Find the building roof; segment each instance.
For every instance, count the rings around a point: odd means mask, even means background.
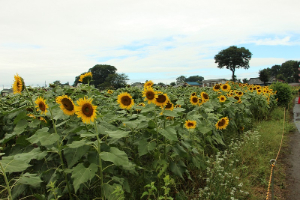
[[[184,82],[187,83],[189,85],[201,86],[202,85],[197,82]]]
[[[264,83],[258,78],[250,78],[248,82],[248,84],[259,85],[263,85]],[[271,77],[267,83],[270,84],[274,82],[275,80],[275,79],[273,76],[272,79]]]

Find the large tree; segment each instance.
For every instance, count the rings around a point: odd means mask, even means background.
[[[186,77],[182,75],[176,78],[176,83],[177,85],[185,82],[186,78]]]
[[[193,75],[195,76],[191,76],[185,79],[185,82],[202,82],[204,79],[204,77],[197,75]]]
[[[119,88],[126,87],[127,83],[127,80],[129,80],[127,75],[123,73],[121,74],[116,73],[114,74],[109,74],[107,78],[106,77],[105,82],[98,85],[98,88],[102,89],[109,88],[117,89]]]
[[[97,87],[101,84],[105,82],[107,77],[111,74],[115,74],[117,70],[114,66],[103,64],[98,64],[93,67],[89,69],[89,72],[92,72],[93,77],[92,78],[91,84],[92,84],[96,87]]]
[[[260,70],[259,73],[259,78],[263,83],[264,81],[264,84],[265,86],[268,81],[269,81],[270,77],[270,69],[262,69],[264,70]]]
[[[249,69],[249,62],[251,58],[252,54],[249,50],[243,47],[239,48],[236,47],[238,46],[230,46],[230,47],[221,51],[214,57],[215,61],[215,63],[218,63],[218,68],[222,69],[222,68],[226,67],[228,69],[232,71],[232,80],[235,81],[236,79],[235,75],[235,71],[238,67],[239,68]]]

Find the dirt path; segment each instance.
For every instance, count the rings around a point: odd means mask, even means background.
[[[289,144],[290,153],[287,159],[287,165],[288,165],[286,170],[287,180],[287,192],[286,199],[289,200],[296,200],[300,199],[300,104],[298,104],[298,98],[296,98],[295,101],[295,105],[293,110],[294,116],[294,122],[297,128],[297,129],[294,133],[290,135]]]

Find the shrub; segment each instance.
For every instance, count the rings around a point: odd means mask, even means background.
[[[292,98],[292,90],[291,86],[290,86],[286,83],[276,82],[270,86],[273,90],[274,92],[277,91],[275,98],[278,98],[278,105],[281,106],[288,107],[288,105]]]

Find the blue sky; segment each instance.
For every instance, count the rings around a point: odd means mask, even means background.
[[[257,77],[259,70],[290,60],[300,60],[300,2],[296,0],[261,0],[243,1],[239,0],[213,1],[204,1],[192,0],[184,2],[178,0],[126,1],[115,0],[105,1],[92,0],[82,1],[76,0],[54,1],[46,0],[42,1],[32,0],[11,0],[9,1],[0,1],[0,89],[11,87],[14,75],[18,73],[25,81],[26,85],[41,86],[59,80],[63,83],[68,82],[73,85],[75,77],[97,64],[107,64],[115,66],[119,73],[125,73],[130,79],[127,83],[142,82],[152,79],[155,83],[162,82],[167,84],[174,81],[181,75],[188,76],[199,75],[207,79],[222,78],[231,79],[231,71],[226,69],[218,69],[213,57],[220,51],[233,45],[247,48],[253,53],[249,70],[239,69],[235,73],[239,79]]]

